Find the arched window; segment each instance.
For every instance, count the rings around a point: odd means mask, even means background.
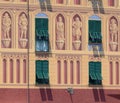
[[[48,52],[49,50],[49,40],[48,25],[48,16],[46,14],[40,13],[36,15],[35,18],[35,29],[36,39],[35,37],[36,43],[36,51],[38,52],[39,51],[44,52]]]
[[[89,28],[88,26],[89,30],[89,43],[101,43],[102,41],[101,28],[101,18],[96,15],[92,15],[94,16],[89,17]]]
[[[88,26],[88,43],[89,43],[88,47],[89,51],[93,50],[94,51],[102,51],[103,50],[102,47],[102,40],[101,25],[101,18],[100,17],[96,15],[93,15],[89,17]],[[96,53],[95,55],[97,55]]]

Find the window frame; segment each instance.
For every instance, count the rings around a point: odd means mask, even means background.
[[[36,85],[40,85],[40,84],[49,84],[49,61],[48,60],[36,60]],[[48,64],[47,66],[47,70],[46,69],[45,67],[46,66],[45,62]],[[45,72],[47,73],[47,78],[45,77]],[[38,68],[38,64],[37,63],[39,63],[39,65],[41,68]],[[38,77],[38,75],[42,77]],[[39,72],[40,74],[37,74]],[[41,64],[41,65],[40,65]],[[47,72],[46,71],[47,71]]]
[[[102,85],[102,71],[101,73],[102,69],[101,66],[102,68],[102,63],[100,62],[89,62],[89,79],[89,83],[90,87],[92,85]],[[99,63],[99,66],[96,66],[98,65]],[[90,67],[94,67],[92,68],[90,68]],[[93,65],[90,65],[91,64]],[[99,67],[99,70],[98,68]],[[99,78],[99,79],[98,80],[98,78]]]
[[[48,31],[49,23],[49,19],[44,17],[36,17],[35,20],[35,51],[38,52],[49,52],[49,35]],[[39,28],[40,24],[36,21],[41,21],[39,22],[43,25]],[[47,22],[47,26],[42,24],[45,24],[43,22],[45,21],[46,22],[45,25]]]

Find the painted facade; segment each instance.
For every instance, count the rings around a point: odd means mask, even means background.
[[[106,88],[110,88],[119,87],[120,83],[120,38],[119,34],[120,32],[119,28],[120,24],[120,19],[119,15],[120,7],[120,1],[118,0],[72,0],[45,0],[41,1],[35,0],[29,0],[29,4],[26,0],[0,0],[0,34],[1,32],[0,41],[0,68],[1,66],[0,73],[0,80],[1,88],[7,87],[10,88],[27,88],[29,82],[30,88],[49,87],[56,88],[90,88],[89,80],[90,76],[89,71],[89,62],[101,62],[101,85],[97,86],[102,86]],[[44,51],[36,51],[36,28],[35,23],[36,25],[35,18],[48,18],[49,51],[48,52]],[[49,71],[48,75],[49,83],[47,84],[42,84],[36,85],[36,60],[45,60],[49,62]],[[92,43],[94,44],[89,43],[89,20],[97,20],[101,21],[101,28],[102,42],[97,44],[98,43]]]

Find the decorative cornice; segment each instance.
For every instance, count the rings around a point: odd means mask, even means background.
[[[108,57],[109,61],[120,61],[120,56],[110,56]]]
[[[28,10],[28,5],[26,4],[17,4],[11,3],[7,4],[3,3],[0,3],[0,9],[3,9],[7,10],[5,9],[18,10]]]
[[[101,57],[100,56],[96,56],[90,55],[89,57],[89,61],[101,61]]]
[[[80,60],[82,56],[80,55],[78,55],[74,54],[76,55],[68,54],[59,54],[54,56],[58,59],[67,59],[65,60],[69,59],[72,60],[70,59],[75,60]]]
[[[51,55],[53,54],[47,53],[36,53],[36,59],[41,59],[39,60],[44,59],[48,59],[53,56]]]
[[[25,53],[3,53],[2,52],[1,57],[7,59],[5,58],[10,58],[10,59],[14,58],[21,59],[19,58],[26,59],[28,58],[28,55]]]
[[[55,4],[57,5],[54,4],[48,5],[45,7],[44,8],[40,7],[40,4],[35,3],[37,4],[29,4],[29,8],[28,6],[27,3],[21,3],[23,4],[17,3],[0,3],[0,9],[10,9],[23,10],[27,10],[29,9],[29,11],[33,11],[39,9],[40,11],[44,10],[42,11],[51,12],[76,12],[74,11],[78,12],[85,13],[93,12],[93,8],[89,6],[83,5],[76,6],[74,5],[66,5],[68,6],[64,5],[59,5]],[[120,8],[116,7],[110,7],[104,6],[106,7],[100,8],[104,10],[104,13],[108,13],[109,14],[114,13],[112,14],[118,13],[119,15],[120,11]],[[94,8],[94,10],[98,10],[98,8]]]

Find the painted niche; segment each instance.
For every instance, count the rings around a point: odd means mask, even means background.
[[[2,40],[2,47],[5,48],[11,48],[11,37],[12,39],[11,30],[12,22],[10,14],[8,12],[4,12],[6,13],[3,13],[2,18],[2,27],[1,25],[2,29],[2,36],[1,34],[2,38],[1,36]]]
[[[28,38],[28,34],[27,36],[28,32],[28,22],[27,17],[25,13],[21,13],[19,16],[18,21],[18,29],[19,27],[18,32],[18,38],[19,46],[17,47],[22,48],[26,48],[27,46]]]
[[[81,49],[81,45],[82,37],[81,38],[82,34],[82,24],[80,16],[76,14],[73,18],[72,23],[72,37],[73,49],[76,50],[80,50]]]
[[[56,18],[56,43],[57,49],[62,50],[66,49],[65,48],[65,21],[63,15],[59,14]]]
[[[116,18],[115,17],[111,17],[109,21],[109,39],[110,51],[118,51],[118,22]]]
[[[62,4],[63,4],[63,0],[57,0],[57,3]]]
[[[80,4],[81,2],[81,0],[74,0],[74,4]]]

